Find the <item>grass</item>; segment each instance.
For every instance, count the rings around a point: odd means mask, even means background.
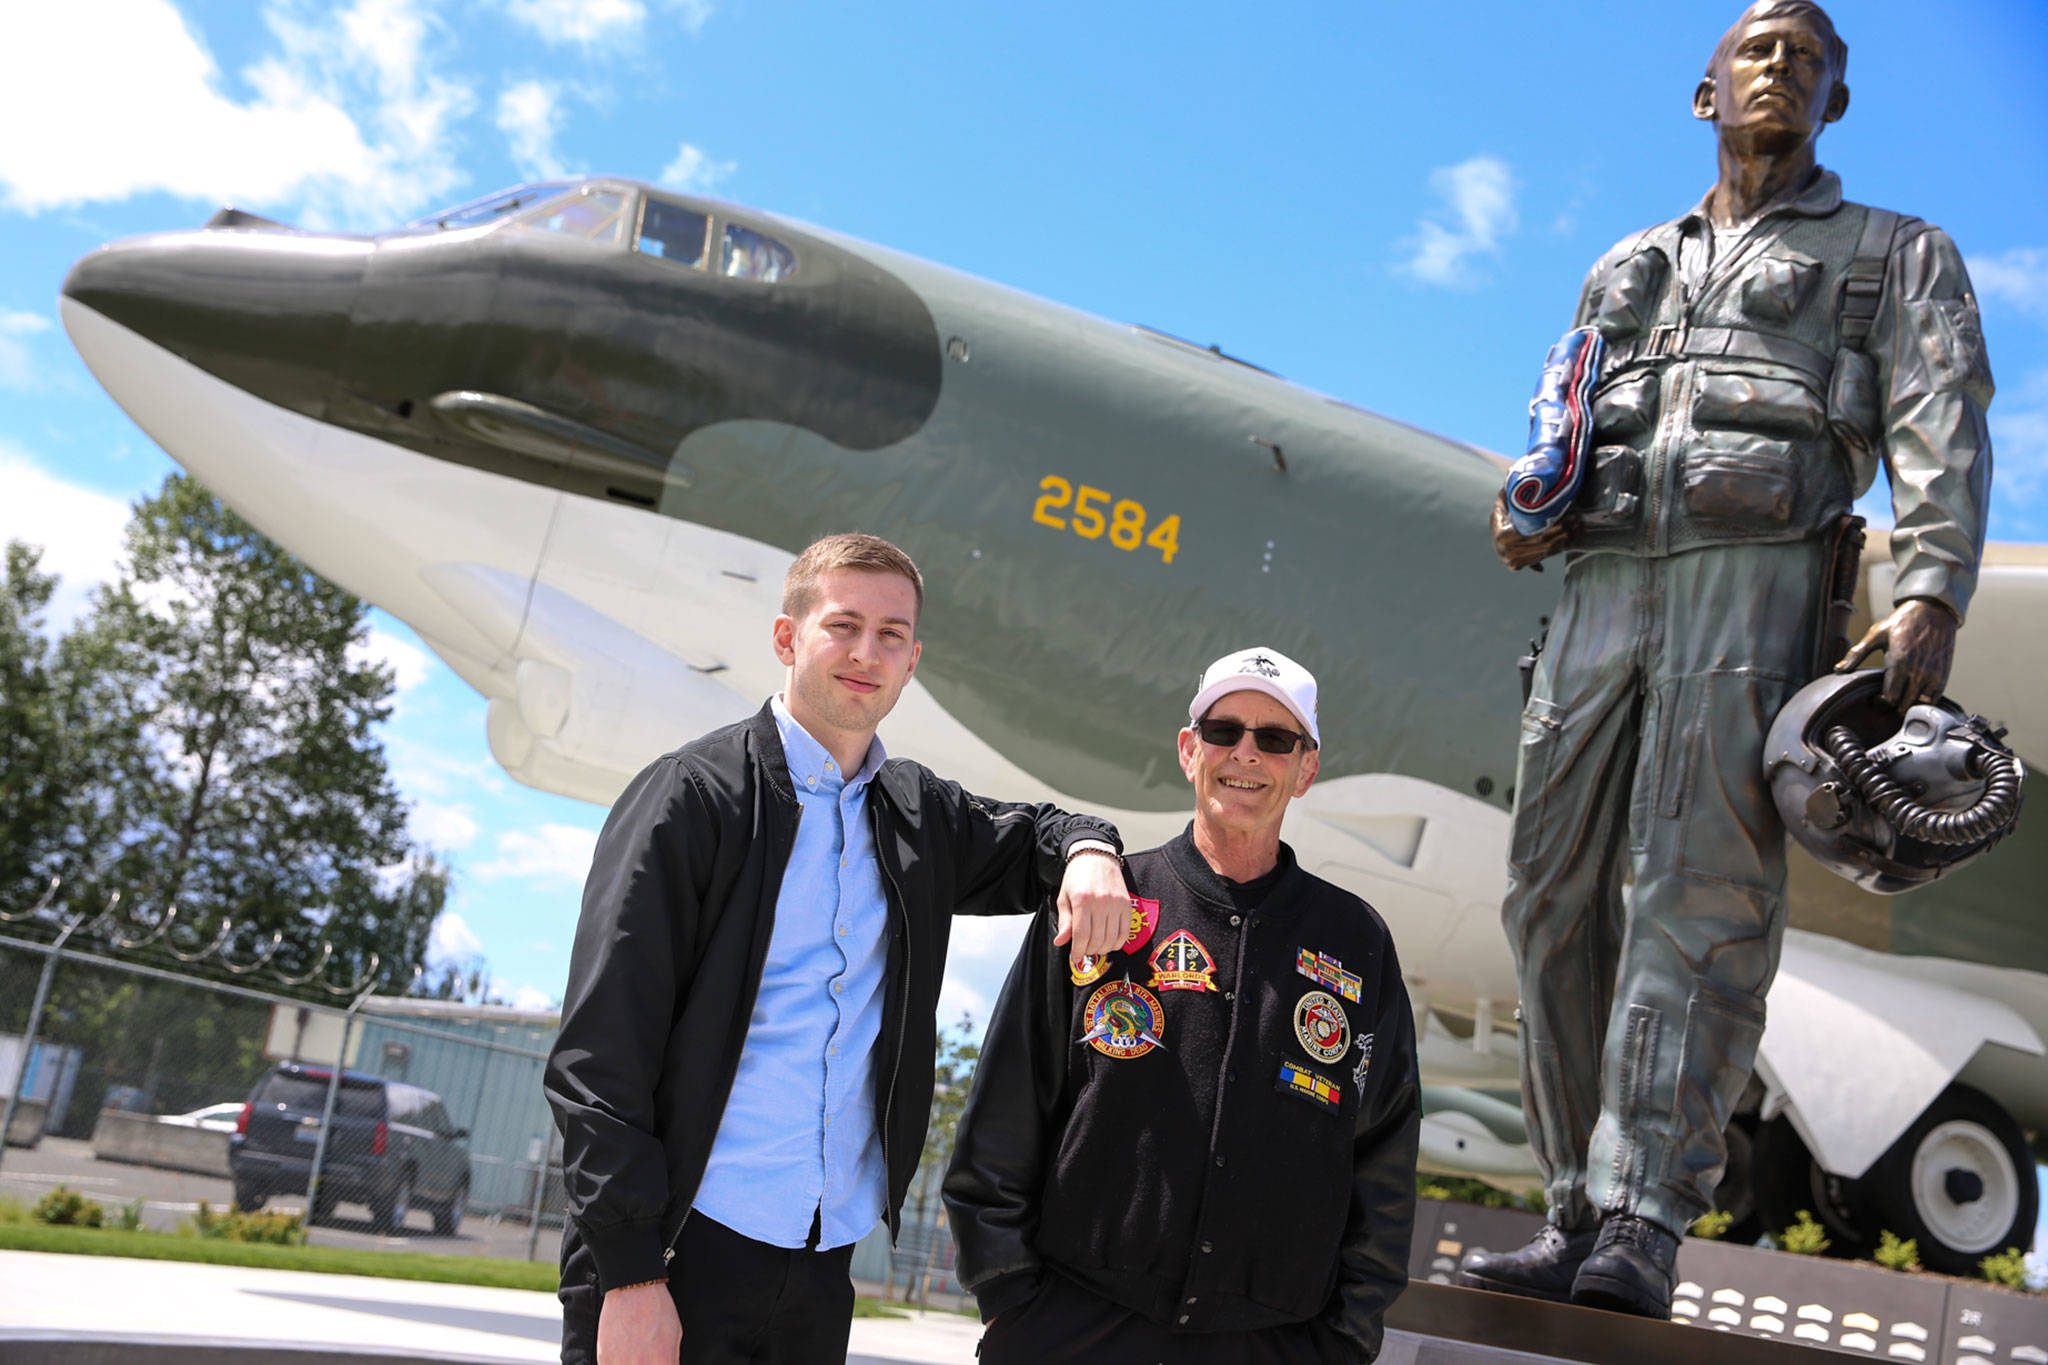
[[[554,1292],[558,1285],[558,1268],[551,1263],[323,1246],[285,1246],[224,1241],[172,1234],[58,1226],[0,1221],[0,1249],[65,1254],[101,1255],[473,1285]]]

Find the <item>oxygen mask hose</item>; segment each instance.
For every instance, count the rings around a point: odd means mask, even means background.
[[[2016,823],[2021,803],[2021,770],[2017,757],[2001,747],[1979,742],[1985,788],[1977,800],[1963,811],[1937,811],[1917,799],[1872,758],[1849,727],[1837,724],[1826,731],[1824,742],[1828,754],[1853,788],[1898,834],[1924,843],[1948,846],[1969,846],[2001,837]]]

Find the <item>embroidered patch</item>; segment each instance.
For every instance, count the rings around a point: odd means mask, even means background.
[[[1164,1010],[1159,1000],[1148,990],[1130,981],[1117,981],[1100,986],[1089,999],[1084,1011],[1084,1034],[1077,1040],[1114,1059],[1130,1059],[1144,1056],[1156,1048],[1163,1048]]]
[[[1130,934],[1122,948],[1126,953],[1135,953],[1150,940],[1157,926],[1160,912],[1160,902],[1154,899],[1141,898],[1133,896],[1131,902]]]
[[[1208,951],[1190,931],[1183,929],[1175,932],[1160,943],[1149,959],[1153,972],[1150,988],[1160,991],[1173,990],[1218,991],[1214,980],[1215,964]]]
[[[1308,1053],[1317,1060],[1327,1063],[1338,1061],[1349,1048],[1351,1037],[1348,1019],[1340,1002],[1326,991],[1315,990],[1305,994],[1296,1005],[1294,1021],[1297,1038]]]
[[[1346,999],[1355,1003],[1360,1001],[1362,984],[1359,976],[1344,970],[1339,960],[1304,947],[1297,954],[1297,971],[1306,977],[1336,991]]]
[[[1339,1084],[1298,1063],[1283,1060],[1280,1065],[1276,1089],[1312,1101],[1330,1112],[1337,1112],[1341,1103],[1341,1088]]]
[[[1353,1069],[1352,1074],[1355,1088],[1362,1088],[1370,1066],[1375,1034],[1366,1033],[1359,1036],[1357,1041],[1358,1059]]]
[[[1074,985],[1079,986],[1090,984],[1104,975],[1110,967],[1110,954],[1084,955],[1077,964],[1070,962],[1070,976]]]

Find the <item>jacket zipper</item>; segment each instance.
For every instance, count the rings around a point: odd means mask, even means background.
[[[893,1186],[893,1168],[890,1157],[890,1129],[892,1125],[894,1096],[900,1071],[907,1020],[907,992],[911,969],[911,927],[905,897],[894,873],[881,855],[881,844],[877,837],[877,863],[895,896],[896,906],[903,933],[903,1008],[896,1022],[897,1035],[889,1081],[878,1126],[886,1179]],[[900,1219],[892,1198],[885,1211],[890,1228],[892,1248],[895,1243]]]

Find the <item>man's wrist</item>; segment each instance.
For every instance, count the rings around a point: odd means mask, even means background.
[[[1070,864],[1078,857],[1089,854],[1095,854],[1121,861],[1121,855],[1115,846],[1104,840],[1093,838],[1077,839],[1064,850],[1063,861]]]

